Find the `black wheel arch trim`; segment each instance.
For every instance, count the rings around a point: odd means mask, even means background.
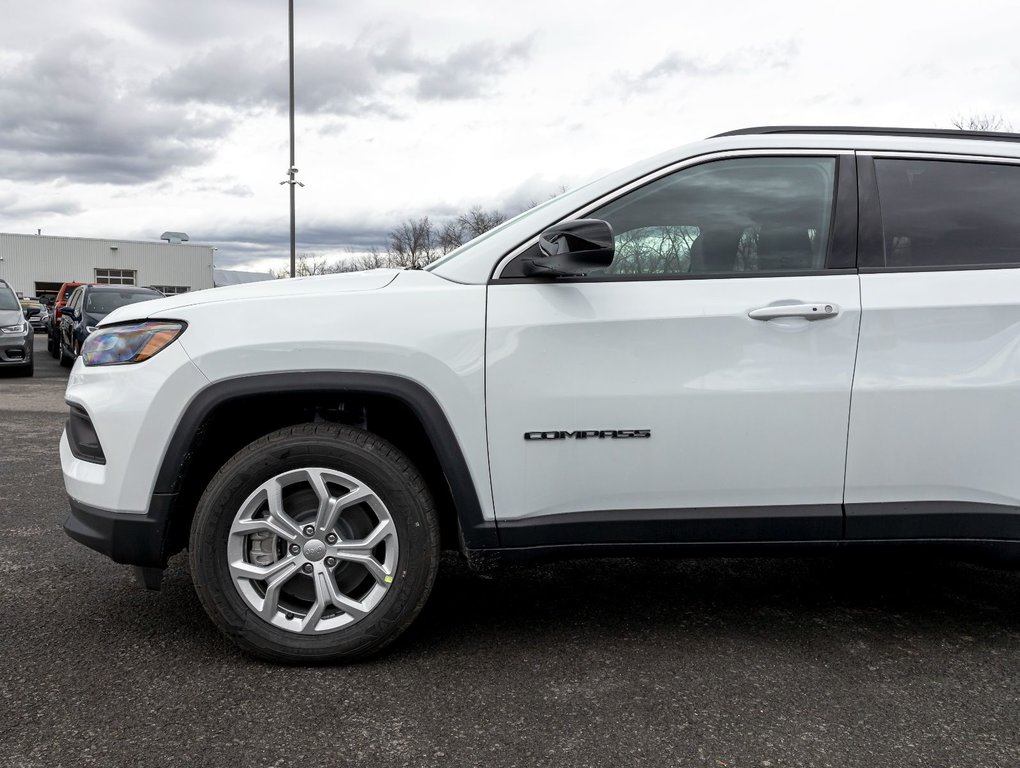
[[[389,396],[399,400],[417,416],[432,444],[450,489],[464,547],[478,549],[499,546],[495,521],[483,519],[478,495],[463,453],[446,415],[433,395],[418,382],[397,375],[365,372],[304,371],[296,372],[258,374],[227,379],[212,384],[195,395],[180,418],[162,459],[152,497],[179,492],[180,468],[186,463],[195,437],[206,418],[218,407],[231,400],[256,395],[283,392],[319,392],[338,391],[352,394]]]

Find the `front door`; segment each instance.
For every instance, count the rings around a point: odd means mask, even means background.
[[[602,273],[556,280],[521,278],[513,260],[489,286],[486,361],[487,424],[495,508],[501,540],[505,546],[581,543],[812,540],[840,538],[850,392],[860,318],[859,279],[851,268],[857,202],[852,158],[797,155],[785,157],[756,156],[708,161],[665,175],[583,214],[610,222],[615,233],[614,263]]]

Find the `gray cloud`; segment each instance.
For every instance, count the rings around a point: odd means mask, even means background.
[[[324,44],[297,50],[295,58],[296,102],[301,112],[343,116],[368,112],[395,117],[400,113],[392,106],[392,93],[399,90],[404,78],[410,78],[414,92],[422,99],[469,99],[484,95],[513,64],[526,58],[531,47],[528,41],[502,46],[484,42],[461,48],[444,57],[433,58],[415,54],[407,38],[391,38],[379,45],[362,40],[352,45]],[[277,54],[277,44],[267,42],[257,45],[232,44],[216,46],[156,78],[151,87],[155,96],[178,103],[284,111],[288,102],[287,60]]]
[[[240,2],[228,0],[174,0],[170,2],[138,2],[134,0],[112,0],[118,8],[118,14],[155,39],[180,41],[193,46],[198,41],[244,37],[252,30],[276,29],[284,42],[287,29],[287,4],[276,0],[244,0]],[[302,19],[305,3],[296,3],[298,19]]]
[[[39,197],[34,196],[26,199],[19,195],[12,192],[10,193],[0,193],[0,216],[7,220],[14,220],[29,216],[51,215],[66,216],[81,213],[84,209],[83,205],[77,201],[64,198],[48,198],[44,195]]]
[[[286,222],[281,221],[278,226],[262,224],[247,226],[238,222],[216,230],[203,232],[199,230],[189,231],[193,242],[211,245],[218,249],[215,256],[216,267],[229,267],[244,264],[256,259],[277,257],[281,259],[281,265],[289,256],[289,230]],[[383,226],[372,223],[314,222],[307,224],[299,224],[297,247],[298,253],[315,252],[341,252],[347,250],[364,251],[374,247],[384,250],[387,243],[387,233],[391,226]]]
[[[99,34],[85,33],[53,42],[32,56],[21,57],[0,70],[0,133],[4,137],[0,158],[5,178],[17,180],[61,180],[82,182],[126,184],[156,180],[174,172],[178,167],[202,164],[211,156],[211,143],[224,134],[227,128],[192,115],[178,107],[162,108],[118,80],[109,42]]]
[[[445,59],[434,62],[423,70],[417,88],[418,95],[426,99],[447,100],[479,97],[486,93],[495,78],[507,72],[513,64],[528,57],[531,46],[530,39],[507,46],[497,46],[490,43],[480,43],[460,48]]]
[[[631,91],[647,91],[670,79],[683,76],[696,77],[714,77],[761,70],[786,68],[797,55],[799,47],[795,40],[790,39],[766,47],[742,47],[720,58],[709,59],[696,57],[686,53],[676,51],[669,53],[649,68],[636,73],[620,72],[616,78],[624,88]]]

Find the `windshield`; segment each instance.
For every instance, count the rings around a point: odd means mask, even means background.
[[[99,315],[105,315],[122,306],[161,297],[154,292],[133,290],[104,290],[102,291],[91,291],[88,296],[85,311],[90,314]]]
[[[0,285],[0,311],[11,310],[21,310],[19,302],[13,291],[5,284]]]

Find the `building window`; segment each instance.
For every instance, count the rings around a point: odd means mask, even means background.
[[[104,268],[98,268],[95,270],[96,278],[96,283],[100,284],[123,285],[136,285],[136,270],[131,270]]]
[[[190,286],[184,286],[154,285],[152,286],[148,286],[162,293],[167,296],[182,294],[190,291]]]

